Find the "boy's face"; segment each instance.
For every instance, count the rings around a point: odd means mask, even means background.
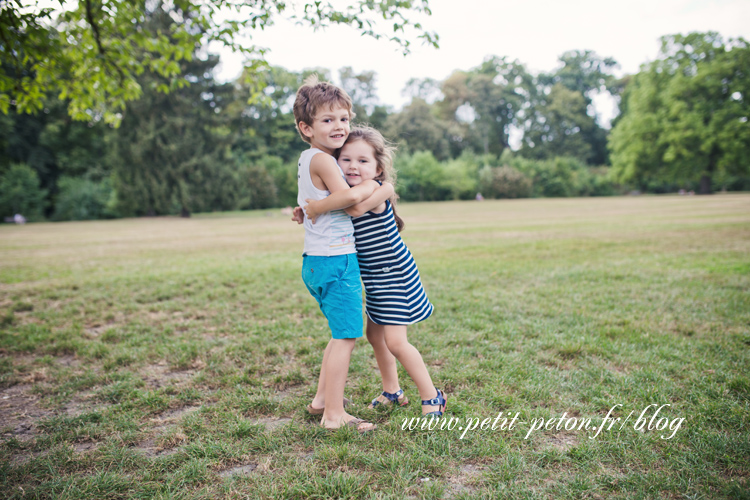
[[[350,128],[350,110],[339,106],[335,106],[331,108],[325,108],[317,112],[312,124],[307,124],[303,122],[299,122],[299,128],[304,135],[309,138],[312,146],[322,150],[332,155],[335,150],[343,146],[349,134]]]

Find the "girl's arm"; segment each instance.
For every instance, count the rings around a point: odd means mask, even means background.
[[[359,203],[351,206],[345,209],[346,213],[352,217],[358,217],[369,211],[377,209],[383,205],[383,208],[375,211],[378,212],[382,212],[385,208],[384,203],[394,195],[395,189],[391,183],[384,182],[370,197]]]
[[[292,217],[291,220],[298,223],[298,225],[299,225],[303,224],[304,220],[304,212],[302,208],[298,206],[293,209]]]
[[[304,200],[309,203],[304,208],[308,218],[314,223],[319,215],[330,211],[347,208],[360,203],[375,193],[383,188],[378,185],[377,181],[372,180],[368,180],[357,186],[334,192],[322,200]]]

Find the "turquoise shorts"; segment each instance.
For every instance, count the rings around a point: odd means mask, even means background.
[[[359,266],[356,253],[327,257],[303,255],[302,278],[311,295],[315,298],[328,322],[333,339],[341,339],[358,338],[363,336],[362,291]]]

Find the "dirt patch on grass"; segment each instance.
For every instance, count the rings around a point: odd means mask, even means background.
[[[158,363],[147,365],[138,371],[149,388],[157,388],[169,386],[176,387],[183,387],[187,385],[196,374],[196,370],[171,371],[167,362],[163,360]]]
[[[75,356],[71,355],[66,355],[59,357],[55,360],[57,364],[68,367],[76,367],[80,366],[80,361]]]
[[[458,474],[450,476],[448,479],[448,487],[446,491],[446,498],[453,498],[460,495],[473,494],[476,490],[474,484],[481,475],[483,471],[483,468],[474,464],[462,464],[458,470]]]
[[[100,412],[105,411],[113,405],[105,403],[95,403],[97,396],[96,391],[90,390],[78,394],[70,401],[62,407],[62,411],[66,414],[73,417],[81,415],[85,413]]]
[[[560,433],[546,436],[543,442],[543,448],[552,448],[564,453],[578,445],[578,439],[575,434]]]
[[[37,431],[36,423],[39,419],[52,415],[51,411],[42,408],[38,406],[39,396],[31,393],[31,384],[19,384],[0,390],[0,430],[4,439],[14,438],[20,441],[27,441],[34,438]]]
[[[258,464],[251,463],[249,464],[237,466],[220,471],[219,474],[220,477],[225,477],[240,476],[247,475],[254,471],[258,466]]]
[[[201,409],[204,405],[193,405],[174,409],[167,410],[161,414],[159,419],[156,421],[164,422],[168,421],[173,422],[178,420],[184,416],[195,412]]]
[[[96,442],[83,442],[79,443],[76,443],[72,446],[77,453],[84,453],[89,451],[94,450],[98,447],[100,443]]]
[[[250,420],[250,423],[254,425],[265,425],[267,431],[272,431],[278,428],[288,424],[293,420],[287,417],[268,417],[266,418],[261,418]]]
[[[149,423],[154,424],[151,430],[151,437],[134,446],[135,449],[141,452],[148,457],[168,456],[177,452],[181,443],[187,440],[187,437],[176,423],[181,418],[199,410],[202,406],[189,406],[180,408],[169,410],[161,414],[159,418],[151,419]]]
[[[148,457],[159,457],[173,455],[180,449],[176,448],[171,448],[165,447],[159,444],[158,438],[151,438],[135,446],[134,449],[139,451]]]
[[[27,463],[33,459],[48,453],[48,449],[44,451],[36,451],[22,452],[16,453],[11,456],[10,463],[11,467],[18,467],[23,465]]]
[[[607,363],[605,367],[608,371],[615,374],[624,376],[629,375],[632,370],[629,366],[619,363]]]
[[[116,327],[113,325],[94,325],[84,329],[84,336],[90,339],[94,339],[99,337],[109,329]]]

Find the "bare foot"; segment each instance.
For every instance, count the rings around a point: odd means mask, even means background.
[[[327,429],[337,429],[344,426],[350,426],[355,427],[358,432],[362,433],[374,430],[377,426],[374,424],[357,418],[349,414],[345,414],[339,422],[322,419],[320,425]]]

